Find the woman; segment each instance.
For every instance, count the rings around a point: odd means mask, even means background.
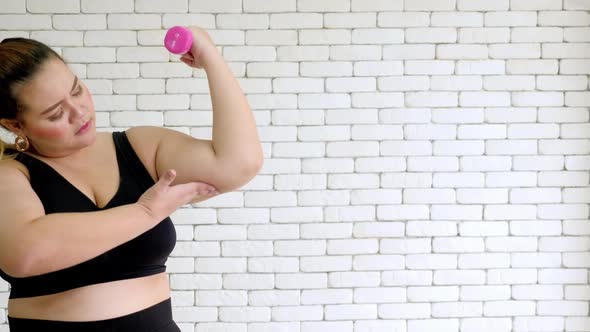
[[[20,38],[5,39],[0,45],[0,124],[16,135],[15,145],[0,146],[0,155],[13,150],[0,161],[0,275],[12,284],[8,306],[8,319],[11,332],[28,331],[160,331],[180,331],[171,316],[170,290],[164,264],[175,244],[176,234],[169,215],[182,205],[202,201],[217,194],[237,189],[253,178],[261,168],[263,157],[254,119],[242,91],[223,58],[205,31],[191,26],[195,45],[180,59],[188,66],[205,69],[208,78],[213,108],[213,140],[196,139],[175,131],[157,127],[137,127],[114,133],[96,132],[94,107],[90,93],[82,81],[70,71],[59,55],[42,43]]]

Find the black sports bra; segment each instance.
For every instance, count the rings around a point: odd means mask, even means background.
[[[165,264],[176,243],[176,233],[172,220],[168,217],[154,227],[135,238],[82,263],[60,270],[40,275],[21,278],[15,278],[0,270],[0,276],[12,285],[9,298],[32,297],[57,293],[84,286],[112,281],[142,277],[164,272],[166,268]],[[21,153],[15,158],[28,168],[31,186],[39,197],[45,209],[45,214],[71,212],[92,212],[127,204],[135,203],[144,192],[155,183],[130,144],[124,132],[113,132],[114,139],[121,182],[116,193],[106,206],[100,208],[49,165],[40,160],[26,154]]]

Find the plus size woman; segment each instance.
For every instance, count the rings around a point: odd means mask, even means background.
[[[180,58],[187,66],[206,70],[212,103],[213,125],[211,140],[198,139],[173,130],[152,126],[140,126],[114,132],[96,132],[96,118],[91,94],[84,82],[71,71],[60,56],[45,44],[26,38],[6,38],[0,44],[0,125],[14,134],[14,142],[0,143],[0,275],[11,284],[7,315],[11,332],[31,331],[60,332],[74,331],[163,332],[180,331],[172,317],[169,281],[165,264],[175,245],[176,233],[169,215],[180,206],[205,200],[221,193],[238,189],[252,179],[262,167],[263,156],[254,119],[244,95],[219,51],[204,30],[190,26],[195,41],[190,51]]]

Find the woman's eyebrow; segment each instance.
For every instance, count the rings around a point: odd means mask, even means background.
[[[43,115],[51,111],[52,110],[61,103],[64,101],[62,100],[60,100],[60,101],[49,107],[40,114]],[[78,80],[77,76],[75,76],[74,82],[70,92],[71,94],[75,88],[77,84]]]

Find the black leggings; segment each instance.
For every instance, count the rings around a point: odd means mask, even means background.
[[[105,320],[82,322],[73,322],[16,318],[8,316],[8,319],[10,332],[31,332],[35,331],[50,332],[179,332],[181,331],[172,318],[171,298],[138,312],[124,316]]]

